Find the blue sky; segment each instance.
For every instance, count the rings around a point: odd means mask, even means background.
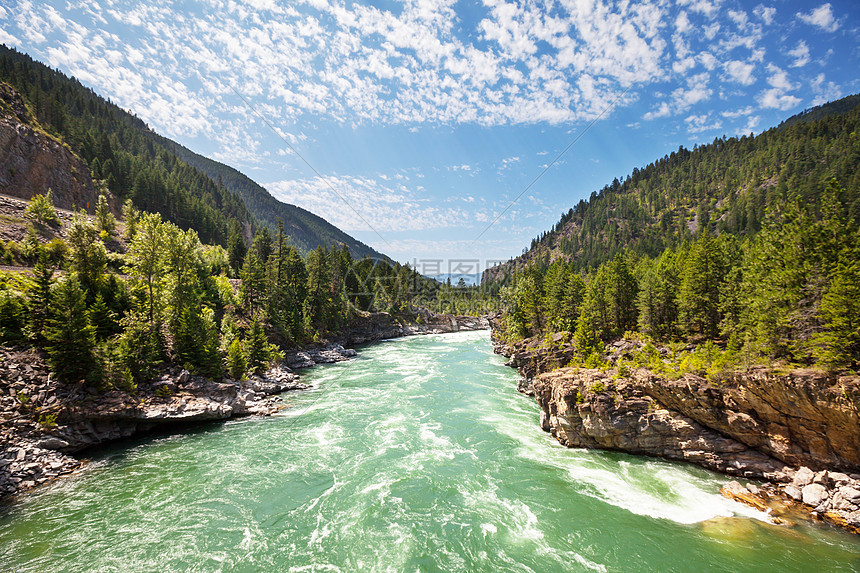
[[[850,0],[824,2],[708,0],[536,0],[524,2],[435,0],[354,2],[340,0],[54,1],[1,0],[0,40],[72,76],[145,120],[155,130],[195,150],[240,169],[279,198],[310,210],[401,262],[474,261],[504,260],[516,255],[569,208],[611,180],[683,146],[710,142],[716,137],[759,132],[808,107],[860,91],[860,3]],[[476,238],[576,136],[579,141],[480,238]],[[260,113],[313,167],[313,171],[255,114]]]

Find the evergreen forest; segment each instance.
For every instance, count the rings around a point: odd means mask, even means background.
[[[658,343],[692,344],[702,346],[710,372],[757,364],[817,365],[829,369],[856,368],[860,357],[860,142],[856,132],[860,121],[860,97],[853,96],[806,112],[754,137],[723,138],[690,151],[683,148],[608,186],[564,215],[551,231],[534,240],[528,252],[492,274],[496,277],[506,276],[514,284],[503,289],[505,335],[509,342],[566,331],[578,350],[580,364],[598,365],[604,343],[627,335]]]

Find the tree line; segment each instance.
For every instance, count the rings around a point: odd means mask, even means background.
[[[621,178],[617,178],[563,214],[553,228],[534,239],[527,254],[509,267],[521,266],[525,262],[537,262],[544,265],[560,256],[572,262],[578,270],[585,271],[613,258],[618,252],[631,251],[637,256],[657,257],[667,248],[675,249],[692,240],[705,229],[713,235],[725,233],[750,237],[762,229],[768,207],[778,202],[797,199],[812,205],[820,204],[827,180],[835,178],[848,190],[843,200],[844,217],[860,219],[860,140],[857,136],[860,120],[860,96],[850,96],[810,110],[756,136],[721,137],[706,145],[695,145],[692,150],[683,147]]]
[[[211,378],[226,374],[236,378],[261,371],[280,356],[281,348],[300,345],[343,332],[357,317],[382,310],[408,321],[416,318],[414,304],[439,300],[437,290],[447,294],[452,288],[423,277],[406,265],[368,258],[355,260],[346,246],[316,248],[304,259],[288,242],[282,226],[274,237],[266,228],[258,231],[247,249],[240,238],[227,249],[202,243],[195,229],[183,229],[156,213],[141,212],[128,200],[123,208],[125,222],[121,233],[102,194],[92,219],[82,212],[74,214],[64,237],[34,247],[36,262],[30,279],[13,273],[0,274],[0,342],[29,343],[46,351],[53,371],[65,381],[85,380],[95,385],[133,390],[139,383],[151,378],[163,364],[175,364]],[[28,208],[35,229],[59,226],[49,194],[36,196]]]
[[[579,270],[576,264],[560,259],[550,264],[528,266],[516,275],[513,285],[502,289],[507,336],[512,340],[560,331],[569,331],[583,359],[602,350],[604,342],[637,330],[659,341],[718,342],[735,354],[807,364],[818,364],[830,368],[856,367],[860,356],[860,232],[844,201],[850,194],[833,178],[821,191],[815,204],[798,198],[773,202],[765,211],[760,233],[742,238],[726,232],[713,235],[706,227],[693,238],[650,258],[626,249],[587,273]]]

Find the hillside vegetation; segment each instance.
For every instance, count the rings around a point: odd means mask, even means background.
[[[557,259],[568,260],[578,271],[593,268],[623,251],[654,257],[667,248],[675,248],[692,240],[705,229],[711,234],[728,233],[739,236],[751,236],[762,228],[768,207],[788,201],[798,201],[812,207],[815,217],[828,181],[834,177],[846,191],[838,199],[843,208],[843,216],[853,219],[860,217],[860,196],[856,191],[860,185],[860,143],[856,134],[860,118],[860,95],[850,97],[806,111],[759,135],[716,139],[709,144],[676,151],[607,185],[573,207],[548,231],[533,240],[528,252],[510,262],[488,271],[488,279],[535,262],[544,266]]]
[[[120,203],[129,198],[139,210],[158,213],[182,229],[196,229],[202,241],[227,246],[238,235],[249,241],[255,229],[263,225],[275,232],[280,218],[288,232],[286,241],[305,253],[320,246],[346,245],[354,257],[385,257],[317,216],[291,205],[280,203],[264,189],[234,169],[202,157],[155,133],[140,119],[101,97],[78,81],[35,61],[27,55],[0,45],[0,82],[6,82],[23,95],[38,125],[67,144],[88,166],[94,180],[101,180]]]
[[[558,332],[570,332],[582,363],[598,364],[604,342],[627,335],[659,342],[699,343],[694,369],[713,374],[742,365],[775,361],[835,368],[856,367],[860,358],[860,142],[856,133],[860,118],[860,98],[854,96],[807,112],[755,137],[720,139],[690,151],[683,148],[610,185],[566,213],[552,230],[534,241],[526,255],[488,273],[488,279],[507,273],[514,284],[501,292],[506,305],[504,324],[509,341]],[[658,356],[651,366],[664,369]]]
[[[206,174],[242,199],[245,204],[258,220],[272,231],[277,231],[279,220],[283,221],[291,243],[301,252],[306,253],[321,245],[347,245],[352,255],[358,258],[369,256],[373,258],[385,258],[385,256],[333,226],[322,218],[302,208],[278,201],[264,188],[240,172],[233,168],[199,155],[176,143],[161,137],[153,135],[160,140],[181,159],[195,168]]]

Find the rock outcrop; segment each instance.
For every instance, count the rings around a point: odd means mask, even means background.
[[[700,377],[689,374],[678,380],[669,381],[642,369],[635,374],[636,385],[664,406],[688,416],[704,426],[713,429],[793,466],[805,465],[817,469],[860,471],[860,379],[856,376],[840,376],[814,371],[796,370],[782,375],[762,368],[732,374],[718,384],[712,384]]]
[[[860,377],[805,370],[778,373],[762,367],[724,375],[716,384],[692,373],[671,380],[647,370],[610,369],[558,368],[574,357],[574,349],[566,334],[557,334],[550,339],[531,338],[510,346],[494,336],[495,351],[509,358],[507,365],[517,368],[524,377],[517,390],[535,397],[541,407],[540,426],[566,446],[608,449],[690,462],[730,475],[773,482],[761,491],[769,507],[803,506],[805,513],[860,533],[860,460]],[[607,347],[604,359],[617,364],[622,357],[630,361],[643,344],[620,340]],[[724,494],[754,507],[758,504],[733,485]],[[670,350],[654,348],[662,358]],[[774,523],[788,522],[774,515]]]
[[[664,407],[633,380],[613,378],[599,370],[565,368],[538,376],[533,385],[535,396],[541,407],[541,427],[566,446],[607,449],[661,457],[672,460],[691,462],[710,469],[737,476],[784,481],[790,479],[785,464],[738,441],[713,430],[678,412]]]
[[[64,209],[95,207],[98,194],[91,178],[88,166],[75,155],[70,149],[35,127],[20,95],[7,84],[0,83],[0,167],[0,193],[30,200],[35,194],[42,194],[51,188],[55,205]]]
[[[240,381],[229,380],[213,381],[182,370],[169,372],[140,387],[135,395],[117,391],[102,393],[81,384],[60,384],[53,380],[41,355],[31,350],[0,349],[0,497],[30,488],[77,469],[82,462],[71,455],[92,446],[154,430],[178,427],[184,424],[249,415],[268,415],[279,411],[279,394],[286,391],[309,388],[285,365],[277,365],[264,374]]]
[[[795,472],[791,482],[777,485],[769,484],[759,487],[754,484],[749,484],[745,487],[738,482],[731,482],[721,489],[721,493],[726,497],[768,513],[774,523],[781,524],[791,524],[792,514],[822,520],[846,529],[854,533],[860,533],[860,475],[823,470],[816,473],[803,465]]]

